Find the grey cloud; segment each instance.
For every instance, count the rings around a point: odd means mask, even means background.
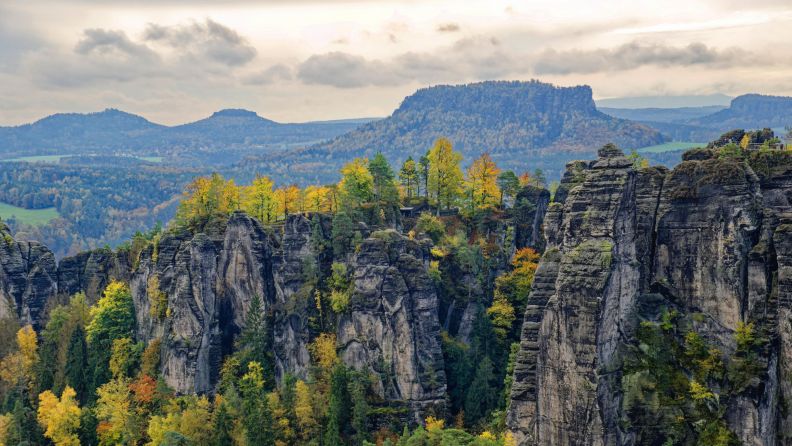
[[[155,24],[149,24],[143,35],[143,40],[163,44],[181,52],[183,57],[201,61],[202,60],[209,61],[230,66],[244,65],[253,59],[257,53],[256,49],[234,30],[207,18],[205,22],[194,22],[188,25],[166,26]]]
[[[462,39],[450,47],[433,52],[409,52],[401,54],[387,61],[373,60],[343,52],[335,52],[312,56],[298,66],[297,77],[305,83],[327,85],[342,88],[354,88],[368,86],[387,86],[402,85],[412,82],[447,82],[498,78],[512,74],[524,73],[527,69],[526,65],[500,49],[498,42],[488,37],[481,36]]]
[[[451,22],[452,23],[446,23],[438,25],[436,29],[438,32],[445,33],[449,33],[456,32],[460,31],[460,27],[459,24]]]
[[[375,60],[368,60],[363,57],[341,52],[332,52],[324,54],[311,56],[298,67],[298,78],[307,84],[329,85],[341,88],[351,88],[372,85],[395,85],[401,83],[398,77],[386,63]]]
[[[282,64],[276,64],[266,69],[256,73],[254,73],[243,78],[243,83],[250,85],[268,85],[280,80],[290,80],[294,76],[291,68]]]
[[[107,54],[115,52],[134,58],[149,59],[157,59],[156,53],[143,44],[139,44],[131,41],[123,31],[100,29],[88,29],[83,32],[83,38],[76,45],[74,49],[76,53],[83,55],[88,55],[92,53]]]
[[[693,43],[684,47],[674,47],[657,44],[643,44],[636,41],[611,49],[579,50],[560,51],[548,50],[540,54],[534,62],[534,71],[538,74],[556,74],[589,73],[608,71],[627,70],[649,65],[654,65],[663,67],[676,66],[692,66],[696,65],[722,67],[734,66],[745,62],[746,51],[736,48],[730,48],[721,50],[698,43]]]

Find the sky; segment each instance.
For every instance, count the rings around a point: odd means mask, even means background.
[[[431,0],[401,1],[379,0],[23,0],[0,2],[0,125],[19,125],[56,112],[92,112],[111,107],[142,115],[155,122],[171,125],[197,120],[223,108],[245,108],[280,122],[387,116],[415,89],[438,84],[455,84],[489,80],[539,80],[565,86],[591,84],[596,99],[624,97],[760,93],[792,96],[792,3],[788,0],[552,0]]]

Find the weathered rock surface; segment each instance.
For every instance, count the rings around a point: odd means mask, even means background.
[[[754,153],[748,163],[714,157],[712,152],[689,158],[670,172],[662,168],[637,169],[614,147],[605,146],[596,161],[571,163],[544,221],[547,250],[539,266],[526,310],[506,424],[521,445],[636,445],[636,439],[622,410],[621,379],[625,346],[634,341],[636,323],[645,312],[656,312],[663,301],[691,318],[692,328],[727,356],[735,351],[735,331],[741,323],[754,323],[759,330],[772,334],[767,356],[760,359],[761,375],[740,393],[723,399],[726,423],[744,445],[788,444],[791,437],[786,411],[792,395],[790,300],[792,232],[784,222],[792,207],[792,156],[776,154],[770,161]]]
[[[394,231],[388,231],[380,238],[371,238],[364,241],[352,262],[355,287],[348,311],[341,317],[338,327],[338,341],[341,348],[340,357],[349,365],[360,370],[371,370],[378,375],[377,392],[385,399],[405,402],[410,406],[414,422],[419,423],[428,414],[443,414],[446,387],[438,316],[438,301],[433,284],[426,271],[425,262],[427,254],[417,242],[401,236]]]
[[[58,287],[57,266],[53,253],[44,246],[36,242],[16,241],[11,236],[8,229],[4,224],[0,223],[0,234],[2,238],[0,242],[0,318],[15,318],[23,324],[31,324],[37,330],[41,328],[45,320],[47,303],[56,296]]]

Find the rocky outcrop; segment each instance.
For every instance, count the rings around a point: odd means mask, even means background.
[[[532,248],[540,252],[544,251],[545,239],[542,232],[543,223],[547,208],[550,203],[550,192],[543,188],[539,188],[532,186],[526,186],[519,191],[515,198],[515,203],[513,207],[515,239],[515,244],[517,249],[528,247]]]
[[[364,241],[352,262],[354,282],[354,291],[347,312],[341,316],[338,326],[338,338],[341,358],[349,365],[357,369],[373,371],[376,375],[376,391],[385,399],[405,402],[411,408],[412,422],[420,423],[427,414],[443,415],[446,383],[440,339],[440,327],[438,319],[438,301],[433,284],[426,271],[427,248],[392,231],[383,231]]]
[[[769,346],[756,362],[760,372],[746,387],[722,396],[726,425],[743,444],[762,445],[787,444],[785,405],[789,400],[790,354],[788,296],[790,241],[784,221],[790,210],[792,159],[787,155],[771,160],[761,159],[770,155],[752,154],[748,161],[715,157],[715,152],[697,153],[669,172],[663,168],[636,169],[615,147],[605,146],[596,161],[570,163],[556,197],[564,201],[550,205],[545,220],[546,251],[539,265],[524,319],[520,348],[515,366],[507,423],[519,444],[629,445],[638,443],[622,404],[622,378],[626,348],[635,342],[637,321],[657,316],[662,307],[674,307],[689,325],[727,358],[736,351],[735,331],[744,324],[752,323],[760,333],[772,333]]]
[[[14,240],[6,226],[0,222],[0,235],[2,239],[0,243],[0,318],[14,318],[23,324],[30,324],[37,330],[43,327],[48,302],[57,295],[57,266],[53,253],[44,246],[36,242],[18,241]]]
[[[131,268],[128,257],[125,252],[118,253],[107,248],[83,252],[71,257],[63,258],[58,265],[58,294],[66,296],[70,296],[79,292],[84,292],[89,304],[95,303],[100,297],[107,284],[112,280],[128,281]]]

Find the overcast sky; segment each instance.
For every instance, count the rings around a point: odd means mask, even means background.
[[[377,0],[222,0],[28,0],[0,2],[0,126],[24,123],[55,112],[88,112],[113,107],[142,115],[155,122],[170,124],[196,120],[222,108],[241,107],[282,122],[388,115],[406,95],[423,86],[493,79],[538,79],[562,85],[591,84],[597,98],[662,95],[766,93],[792,95],[792,8],[790,0],[620,0],[606,1],[584,0],[443,0],[399,1]]]

